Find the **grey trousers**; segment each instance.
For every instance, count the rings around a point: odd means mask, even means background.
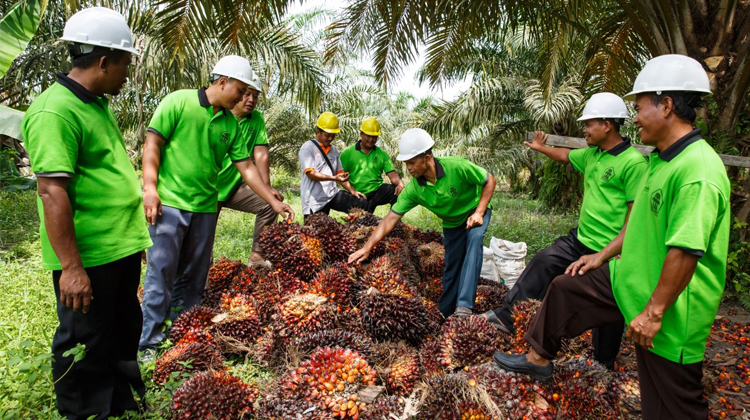
[[[219,203],[219,212],[224,207],[243,212],[256,214],[253,233],[253,239],[251,251],[263,254],[262,250],[259,243],[259,236],[265,228],[277,221],[278,215],[273,209],[270,204],[259,196],[246,184],[242,184],[239,188],[227,201]]]
[[[139,346],[141,350],[154,347],[167,337],[163,329],[166,319],[173,320],[179,313],[200,303],[211,263],[211,258],[217,219],[217,213],[196,213],[163,206],[162,215],[158,217],[155,225],[148,226],[153,245],[148,251],[148,263],[144,286],[142,309],[143,313],[143,326]]]

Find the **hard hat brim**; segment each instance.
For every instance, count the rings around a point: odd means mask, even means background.
[[[340,128],[330,129],[322,128],[318,126],[318,128],[325,132],[332,134],[336,134],[341,132]]]
[[[676,89],[669,89],[647,90],[636,90],[632,91],[624,96],[623,97],[624,100],[634,102],[637,95],[642,93],[671,92],[688,92],[704,94],[712,94],[711,90],[697,89],[693,90],[689,90],[674,88]]]
[[[379,131],[375,132],[363,130],[360,130],[365,134],[371,136],[380,136],[381,134],[381,132]]]
[[[74,38],[70,37],[62,36],[60,40],[79,44],[96,46],[124,51],[130,52],[132,54],[139,57],[142,55],[137,49],[130,47],[122,47],[114,45],[103,45],[102,43],[94,42],[83,42]]]

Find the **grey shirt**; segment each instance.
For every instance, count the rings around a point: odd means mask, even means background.
[[[336,172],[332,172],[319,148],[316,146],[317,140],[313,139],[304,143],[300,149],[298,156],[301,170],[301,182],[300,191],[303,215],[309,215],[319,210],[332,200],[339,190],[336,181],[314,181],[308,178],[306,171],[310,168],[322,174],[334,176],[336,173],[343,172],[343,168],[340,159],[340,152],[333,144],[327,154],[328,159]]]

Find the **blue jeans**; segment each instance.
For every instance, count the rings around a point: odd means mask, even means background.
[[[473,310],[477,287],[483,261],[483,241],[491,216],[491,209],[487,208],[483,220],[483,224],[467,230],[465,224],[454,228],[443,228],[445,255],[445,269],[443,279],[443,291],[438,304],[441,313],[446,317],[452,315],[458,305]]]
[[[148,263],[144,286],[142,309],[143,313],[143,327],[139,345],[140,349],[152,348],[167,337],[163,330],[164,322],[169,318],[173,320],[180,312],[199,304],[209,271],[217,220],[217,213],[196,213],[163,206],[162,215],[158,217],[155,225],[148,226],[153,245],[148,251]],[[172,310],[179,307],[179,311]]]

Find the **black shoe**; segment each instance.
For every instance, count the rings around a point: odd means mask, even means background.
[[[553,374],[553,366],[551,363],[546,366],[538,366],[528,361],[525,354],[516,355],[504,353],[499,351],[494,354],[493,358],[496,364],[503,369],[512,372],[527,374],[538,381],[545,382],[552,378]]]
[[[489,310],[482,315],[489,321],[489,323],[493,326],[500,331],[506,334],[511,334],[510,330],[507,328],[492,310]]]

